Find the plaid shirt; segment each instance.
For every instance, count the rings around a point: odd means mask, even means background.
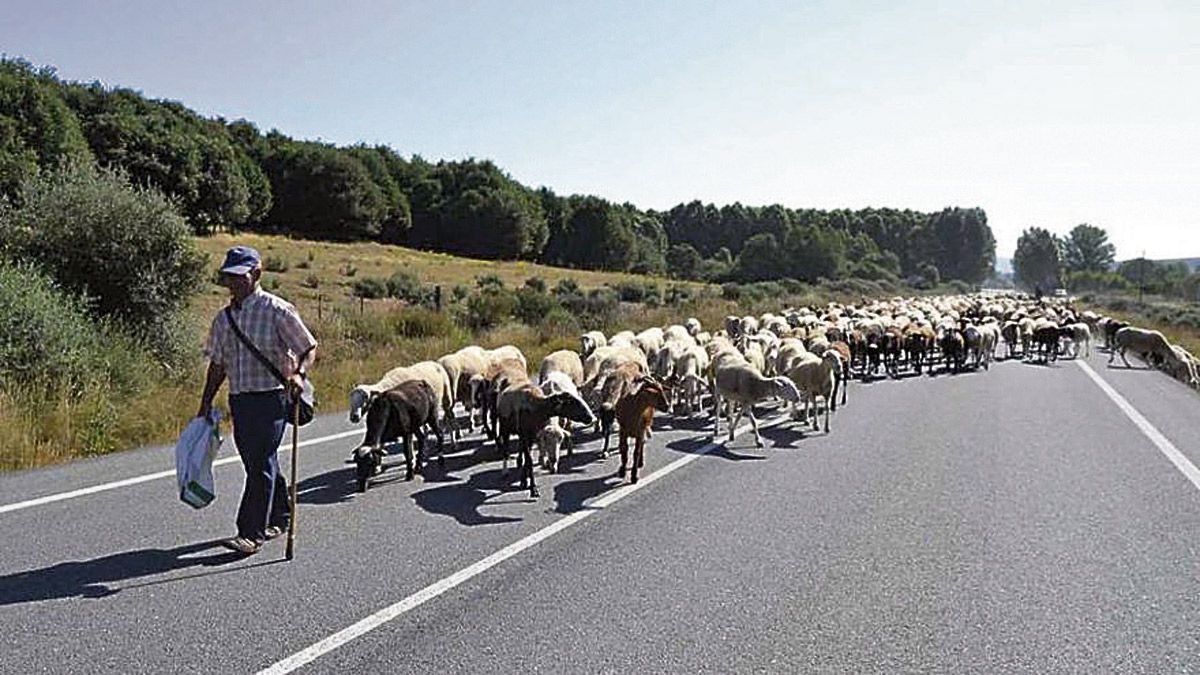
[[[294,305],[257,287],[239,306],[231,301],[232,315],[244,335],[287,377],[296,370],[298,356],[316,346],[317,342],[300,318]],[[229,381],[230,394],[278,390],[284,387],[241,341],[230,326],[225,311],[221,310],[214,319],[203,351],[208,358],[224,367]]]

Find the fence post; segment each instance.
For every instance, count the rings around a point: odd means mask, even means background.
[[[436,311],[440,313],[442,310],[442,289],[440,285],[435,285],[434,292],[434,298]]]
[[[322,320],[322,312],[323,296],[320,294],[318,294],[318,306],[317,308],[318,320]]]
[[[360,301],[360,316],[364,314],[365,303],[365,299],[364,295],[359,297]]]

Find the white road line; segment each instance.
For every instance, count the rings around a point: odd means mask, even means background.
[[[4,505],[0,505],[0,514],[11,512],[74,498],[126,487],[161,478],[174,476],[177,472],[173,469],[143,475],[66,492],[53,494],[21,502]],[[305,447],[364,433],[361,429],[343,432],[327,436],[311,439],[298,443],[298,447]],[[213,464],[214,467],[239,461],[239,457],[235,455],[215,460]],[[290,449],[290,443],[285,443],[280,449]]]
[[[1196,488],[1200,490],[1200,470],[1180,452],[1172,442],[1168,439],[1106,381],[1102,378],[1084,361],[1077,360],[1076,363],[1142,432],[1175,466]]]
[[[377,612],[260,671],[258,675],[282,675],[293,671],[437,597],[564,530],[578,523],[720,447],[717,443],[711,443],[690,454],[679,458],[657,470],[641,477],[637,484],[627,484],[586,505],[584,509],[570,514],[533,533]],[[737,433],[741,434],[752,428],[747,424],[738,428]],[[760,421],[760,427],[767,426]]]

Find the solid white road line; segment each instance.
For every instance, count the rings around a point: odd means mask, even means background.
[[[175,476],[176,471],[172,469],[88,487],[66,492],[53,494],[21,502],[4,505],[0,505],[0,514],[6,513],[97,493],[116,489],[170,476]],[[343,438],[354,435],[360,435],[364,432],[359,429],[311,439],[298,443],[298,447],[305,447]],[[212,463],[214,467],[239,461],[239,456],[235,455],[216,460]],[[290,443],[285,443],[280,449],[290,449]]]
[[[1174,465],[1196,488],[1200,490],[1200,470],[1177,449],[1172,442],[1168,439],[1108,383],[1095,372],[1085,361],[1078,360],[1074,361],[1140,430]]]
[[[260,671],[258,675],[282,675],[293,671],[437,597],[562,531],[580,522],[720,447],[718,443],[711,443],[690,454],[679,458],[657,470],[640,477],[638,484],[627,484],[584,506],[582,510],[574,512],[470,565],[363,619]],[[748,424],[738,428],[737,434],[743,434],[752,427]],[[783,418],[760,423],[760,428],[786,418],[786,414]]]

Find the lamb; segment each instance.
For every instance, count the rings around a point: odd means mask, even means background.
[[[638,480],[638,471],[644,464],[644,448],[655,410],[665,411],[668,407],[662,385],[651,378],[647,377],[639,381],[635,390],[617,403],[616,412],[619,427],[618,438],[621,461],[617,474],[618,478],[624,478],[627,466],[630,470],[630,482],[636,484]],[[629,437],[634,439],[634,451],[632,461],[630,463],[628,441]]]
[[[573,379],[565,373],[557,371],[552,371],[539,378],[539,385],[545,395],[550,396],[564,392],[578,399],[581,405],[588,407],[580,393]],[[560,423],[569,433],[571,421],[563,418]],[[572,445],[570,432],[566,438],[569,453]]]
[[[1163,334],[1157,331],[1128,326],[1116,331],[1108,363],[1111,364],[1115,356],[1119,354],[1126,367],[1131,367],[1125,356],[1127,350],[1131,349],[1149,362],[1156,365],[1161,364],[1172,352],[1171,347]]]
[[[825,402],[825,416],[824,431],[828,434],[831,411],[836,411],[837,403],[835,395],[837,376],[842,367],[841,356],[837,350],[829,349],[819,357],[811,354],[795,363],[786,375],[795,385],[803,400],[803,417],[806,422],[810,422],[814,429],[818,428],[817,412],[817,398],[823,398]],[[801,420],[799,406],[793,407],[793,418]]]
[[[684,324],[686,331],[694,337],[697,337],[702,330],[702,326],[700,321],[694,317],[689,317]]]
[[[438,400],[433,390],[426,381],[409,380],[373,398],[366,415],[367,430],[363,442],[353,453],[356,465],[357,488],[360,493],[366,491],[369,478],[382,470],[382,457],[385,453],[384,444],[402,441],[405,456],[406,480],[412,481],[414,473],[412,438],[415,434],[420,456],[418,464],[424,455],[424,426],[431,427],[437,438],[439,464],[445,464],[441,452],[443,439],[437,418]]]
[[[572,437],[571,431],[563,427],[552,417],[543,429],[538,432],[537,440],[539,463],[543,468],[552,473],[558,472],[559,451],[562,445]]]
[[[507,469],[508,439],[511,434],[517,434],[519,449],[517,467],[521,474],[521,488],[529,488],[531,498],[539,497],[534,478],[531,449],[541,431],[553,417],[563,417],[586,424],[592,424],[592,412],[575,397],[562,393],[547,396],[533,383],[527,382],[511,385],[500,394],[497,403],[497,444]]]
[[[738,423],[742,415],[746,414],[750,419],[755,435],[757,447],[762,447],[763,443],[752,408],[753,404],[773,397],[778,397],[793,403],[799,402],[800,395],[794,383],[786,377],[767,378],[758,373],[752,366],[744,361],[740,363],[730,359],[715,370],[714,376],[715,388],[713,441],[719,434],[720,414],[722,399],[728,399],[730,403],[729,442],[734,440]]]

